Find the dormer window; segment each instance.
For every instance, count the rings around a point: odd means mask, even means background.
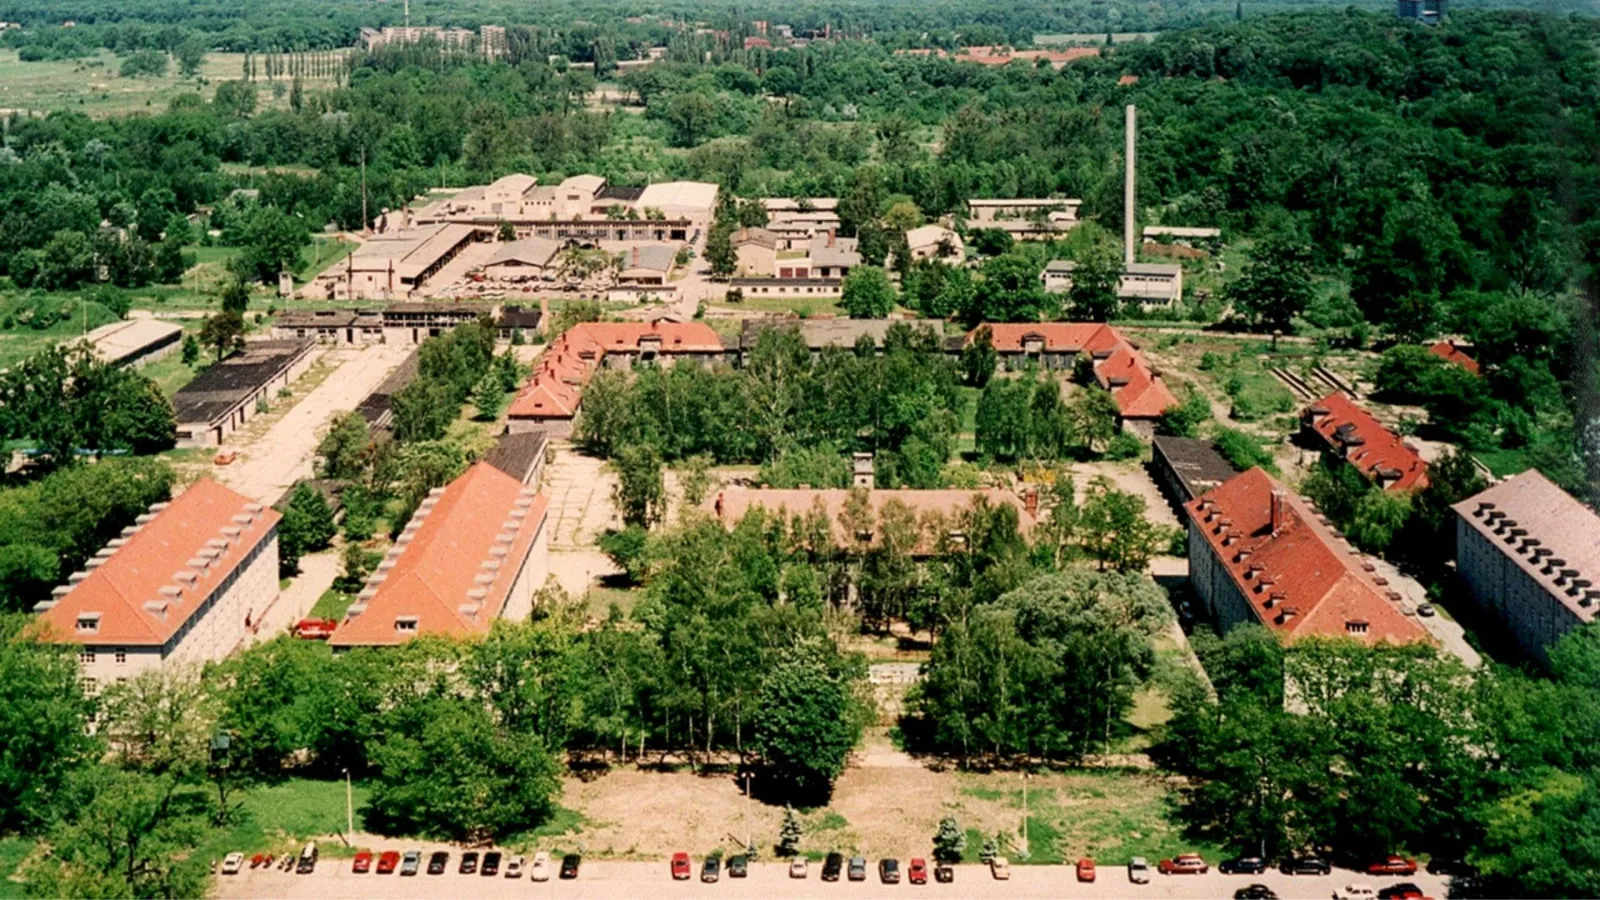
[[[419,619],[415,616],[405,616],[401,617],[397,617],[395,623],[395,628],[397,632],[408,633],[415,633],[418,629]]]
[[[1346,621],[1346,633],[1353,635],[1361,635],[1368,633],[1369,623],[1365,621]]]
[[[83,613],[77,617],[75,625],[77,633],[82,634],[94,634],[98,633],[101,617],[99,613]]]

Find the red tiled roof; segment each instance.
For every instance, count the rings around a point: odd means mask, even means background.
[[[502,613],[518,570],[531,551],[547,518],[548,500],[486,462],[479,462],[441,491],[426,499],[329,642],[336,647],[397,645],[419,634],[467,635],[485,633]],[[415,630],[397,631],[398,619],[415,616]]]
[[[511,405],[508,414],[512,419],[569,419],[575,416],[581,402],[581,391],[607,352],[639,352],[647,337],[660,340],[659,350],[663,355],[721,353],[725,348],[715,331],[703,323],[656,321],[629,323],[579,323],[558,337],[546,351]]]
[[[195,615],[201,604],[270,533],[282,516],[210,479],[202,478],[165,506],[152,506],[154,518],[144,523],[82,580],[39,618],[52,638],[59,641],[137,646],[163,646]],[[100,623],[93,634],[79,634],[76,625],[80,617],[98,613]]]
[[[1453,340],[1441,340],[1428,347],[1430,353],[1452,363],[1460,366],[1475,376],[1480,374],[1480,367],[1478,362],[1459,348]]]
[[[730,530],[753,508],[760,507],[770,512],[793,516],[809,515],[819,502],[833,529],[835,540],[842,543],[846,538],[839,520],[851,489],[783,489],[727,487],[703,505]],[[1028,534],[1036,523],[1036,517],[1028,512],[1022,499],[1012,492],[996,489],[980,490],[883,490],[866,491],[875,517],[880,516],[886,504],[897,501],[907,507],[921,519],[931,514],[951,518],[982,498],[992,506],[1005,504],[1017,508],[1020,533]],[[932,553],[934,534],[924,533],[917,549],[918,554]]]
[[[1336,391],[1306,408],[1303,419],[1329,446],[1332,451],[1348,461],[1367,477],[1382,484],[1386,490],[1419,490],[1427,486],[1426,465],[1416,450],[1380,424],[1373,416],[1343,393]]]
[[[999,353],[1021,353],[1030,339],[1043,339],[1045,352],[1070,353],[1088,352],[1093,356],[1096,379],[1100,385],[1110,391],[1117,403],[1120,415],[1126,419],[1150,419],[1160,417],[1168,408],[1177,405],[1177,400],[1137,349],[1112,326],[1102,323],[997,323],[984,326],[991,329],[992,342]],[[977,328],[966,336],[968,343],[975,339]]]
[[[1254,467],[1185,505],[1194,530],[1204,537],[1210,552],[1221,563],[1261,624],[1285,638],[1350,636],[1368,643],[1383,641],[1400,644],[1432,640],[1424,628],[1398,608],[1398,594],[1391,595],[1364,567],[1364,560],[1331,532],[1307,503],[1262,470]]]

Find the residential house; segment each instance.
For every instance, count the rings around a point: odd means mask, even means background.
[[[729,236],[736,258],[735,275],[741,277],[755,277],[768,278],[775,277],[778,246],[778,236],[767,228],[744,228]]]
[[[497,618],[523,619],[531,613],[533,596],[548,578],[548,499],[487,462],[476,463],[448,486],[429,492],[328,641],[336,653],[359,647],[395,646],[424,634],[462,637],[486,634]]]
[[[833,232],[814,236],[808,245],[808,259],[803,262],[810,267],[810,278],[841,279],[847,276],[850,270],[862,263],[861,254],[857,251],[858,241],[854,238],[840,238]],[[797,263],[796,277],[803,278],[808,276],[797,271],[801,264]],[[784,264],[781,260],[778,265],[781,278]]]
[[[1456,572],[1487,622],[1531,659],[1547,663],[1549,649],[1571,630],[1593,621],[1600,606],[1600,516],[1555,485],[1537,470],[1531,469],[1456,504]]]
[[[1336,391],[1307,407],[1302,416],[1302,424],[1307,436],[1322,443],[1327,453],[1352,465],[1366,477],[1385,490],[1396,491],[1419,490],[1427,486],[1427,464],[1421,457],[1417,449],[1383,426],[1367,411],[1342,392]]]
[[[1432,642],[1429,634],[1408,611],[1402,594],[1391,589],[1372,561],[1365,559],[1329,526],[1324,516],[1261,468],[1252,468],[1187,504],[1189,578],[1205,612],[1223,633],[1243,624],[1258,624],[1287,641],[1305,637],[1347,637],[1366,643],[1406,644]]]
[[[77,644],[81,674],[90,693],[171,661],[198,665],[223,659],[243,642],[278,596],[278,513],[205,477],[168,502],[154,504],[118,537],[110,541],[46,601],[38,605],[40,631],[48,640]]]
[[[911,260],[933,259],[957,266],[965,262],[964,244],[959,234],[940,225],[927,225],[905,232]]]
[[[1091,362],[1097,384],[1111,392],[1117,404],[1121,421],[1145,437],[1153,434],[1155,421],[1177,401],[1158,372],[1144,358],[1137,348],[1112,326],[1099,323],[1059,323],[991,323],[969,332],[962,346],[975,340],[982,328],[988,328],[1002,370],[1016,371],[1032,366],[1050,370],[1072,369],[1080,355],[1087,355]]]

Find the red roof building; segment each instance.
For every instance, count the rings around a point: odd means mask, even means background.
[[[992,343],[1006,368],[1016,369],[1029,362],[1048,369],[1071,369],[1080,353],[1088,353],[1094,360],[1095,377],[1100,386],[1110,391],[1124,420],[1154,420],[1178,402],[1160,376],[1129,341],[1112,326],[1101,323],[1057,323],[997,323],[981,326],[990,329]],[[975,339],[978,328],[967,334],[967,344]]]
[[[1240,624],[1257,623],[1288,641],[1302,636],[1349,637],[1368,643],[1384,642],[1403,644],[1433,640],[1415,618],[1405,615],[1402,596],[1388,587],[1373,565],[1338,536],[1314,508],[1260,468],[1252,468],[1187,504],[1190,581],[1210,615],[1223,632]]]
[[[1436,342],[1428,348],[1430,353],[1446,361],[1457,365],[1474,375],[1481,375],[1479,363],[1459,347],[1455,341],[1446,339]]]
[[[119,537],[111,541],[47,601],[39,605],[40,625],[48,639],[79,644],[83,675],[97,684],[128,677],[170,659],[198,663],[224,658],[240,644],[278,593],[277,512],[204,477],[170,502],[155,504]]]
[[[359,646],[394,646],[423,634],[462,636],[487,633],[496,617],[525,617],[531,610],[532,597],[548,576],[547,498],[486,462],[478,462],[448,486],[429,492],[328,643],[339,651]]]
[[[622,365],[634,362],[669,363],[681,358],[694,358],[707,365],[722,359],[726,349],[715,331],[701,322],[679,323],[658,320],[651,322],[605,323],[579,323],[560,335],[544,353],[510,407],[508,415],[514,428],[532,425],[569,425],[581,407],[581,390],[600,365]]]
[[[1330,452],[1354,466],[1365,476],[1386,490],[1418,491],[1427,485],[1427,465],[1416,449],[1383,426],[1367,411],[1341,392],[1335,392],[1308,406],[1303,415],[1304,427],[1323,441]]]

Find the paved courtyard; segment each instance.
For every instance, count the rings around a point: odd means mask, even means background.
[[[567,440],[552,441],[555,456],[542,475],[542,491],[549,498],[550,560],[551,573],[569,595],[581,596],[595,580],[618,571],[609,558],[597,549],[597,538],[608,528],[620,525],[612,509],[611,492],[616,479],[605,467],[604,461],[578,453]]]

